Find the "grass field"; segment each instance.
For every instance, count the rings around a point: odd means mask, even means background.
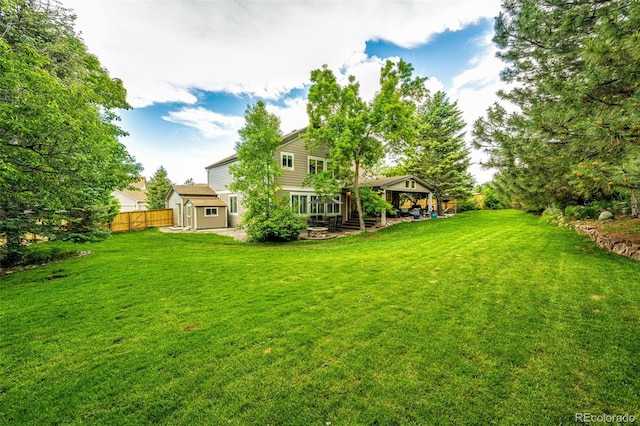
[[[0,277],[0,424],[232,424],[288,425],[417,424],[573,424],[577,413],[640,415],[640,262],[607,253],[571,230],[543,224],[538,217],[513,211],[463,213],[451,219],[399,224],[377,232],[325,241],[274,245],[243,244],[214,234],[165,234],[154,230],[116,235],[104,242],[87,246],[94,254]]]

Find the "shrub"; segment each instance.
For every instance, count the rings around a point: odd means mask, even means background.
[[[301,232],[307,228],[307,224],[303,217],[297,215],[284,200],[281,200],[271,212],[269,216],[263,215],[259,215],[247,218],[243,226],[244,227],[249,241],[260,242],[285,242],[298,240]]]
[[[479,210],[479,207],[477,203],[474,199],[470,198],[459,203],[457,207],[457,212],[459,213],[467,211],[475,210]]]
[[[363,212],[365,217],[375,217],[381,214],[385,211],[389,212],[393,211],[393,207],[383,199],[370,188],[366,187],[362,187],[360,190],[360,197],[362,204]]]
[[[78,250],[60,242],[45,242],[41,243],[37,243],[26,247],[20,258],[17,262],[9,258],[4,257],[0,259],[0,267],[4,268],[16,266],[24,266],[37,265],[67,259],[72,257],[78,255]]]
[[[553,205],[548,207],[543,211],[541,216],[541,220],[549,224],[555,224],[559,223],[559,222],[562,217],[562,211],[557,206]]]
[[[567,206],[565,209],[564,213],[566,218],[570,220],[576,220],[580,219],[583,213],[584,208],[581,206],[573,205],[571,206]]]

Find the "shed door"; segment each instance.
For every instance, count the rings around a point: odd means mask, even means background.
[[[186,209],[186,219],[187,223],[186,226],[189,227],[193,227],[193,206],[189,204],[187,204]]]

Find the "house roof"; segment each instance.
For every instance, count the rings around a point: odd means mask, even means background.
[[[178,194],[183,197],[188,196],[198,196],[202,197],[204,196],[217,197],[216,192],[211,189],[207,184],[195,184],[193,185],[172,185],[172,189]]]
[[[129,197],[138,202],[145,202],[146,200],[146,192],[140,190],[136,190],[125,189],[121,190],[116,190],[128,197]]]
[[[363,179],[360,183],[361,186],[368,187],[378,187],[382,189],[389,187],[406,180],[412,179],[420,184],[426,188],[432,190],[433,188],[432,186],[421,179],[413,175],[402,175],[404,176],[381,177],[371,178],[367,179]]]
[[[193,206],[198,207],[227,207],[226,203],[222,200],[218,198],[204,197],[189,197],[185,202],[185,204],[190,202]]]
[[[130,185],[131,187],[142,191],[146,191],[147,182],[145,177],[141,177],[138,181],[134,182]]]
[[[303,127],[305,128],[295,130],[287,134],[282,137],[281,146],[297,138],[302,134],[306,133],[308,127]],[[204,169],[209,169],[218,166],[235,161],[237,157],[237,153],[233,154],[220,160],[219,161],[208,166]]]

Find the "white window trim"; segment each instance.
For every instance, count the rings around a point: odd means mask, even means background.
[[[229,198],[229,214],[235,216],[236,216],[240,213],[238,213],[239,208],[238,203],[238,196],[236,195],[230,195]],[[231,206],[231,198],[235,198],[236,202],[235,201],[236,211],[234,212],[232,211]]]
[[[285,152],[281,152],[280,161],[281,166],[283,170],[288,170],[292,171],[295,170],[295,156],[293,153]],[[285,156],[290,156],[291,158],[291,167],[285,167],[282,165],[282,161]]]
[[[293,207],[293,197],[295,196],[299,197],[303,196],[306,197],[305,210],[307,211],[304,213],[300,213],[296,212],[296,214],[303,215],[310,214],[310,207],[311,209],[310,200],[310,196],[314,195],[314,193],[304,192],[292,192],[289,196],[290,206]]]
[[[310,161],[313,160],[322,161],[323,163],[323,171],[325,171],[328,169],[327,166],[327,159],[322,157],[308,156],[307,159],[307,165],[306,163],[307,169],[307,173],[310,174],[311,174],[310,169],[309,171]],[[313,174],[317,174],[317,172]]]
[[[204,217],[215,217],[219,216],[219,211],[218,207],[205,207]],[[215,214],[208,214],[208,210],[215,210]]]

